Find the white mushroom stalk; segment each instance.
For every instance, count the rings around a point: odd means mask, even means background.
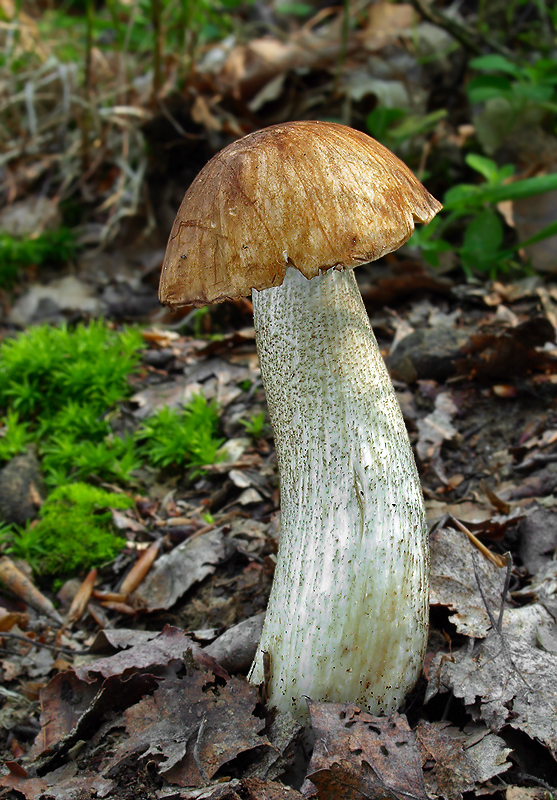
[[[428,553],[423,502],[417,472],[402,416],[355,281],[353,268],[396,250],[411,236],[415,222],[428,223],[441,207],[397,156],[363,133],[331,122],[294,121],[257,131],[229,145],[207,164],[187,190],[170,235],[159,287],[160,301],[172,307],[210,303],[252,294],[261,369],[274,430],[281,485],[281,533],[277,566],[262,638],[249,678],[256,683],[267,677],[263,655],[268,654],[270,702],[305,719],[305,696],[318,700],[359,702],[375,713],[395,711],[419,674],[427,636]]]
[[[423,499],[415,464],[403,418],[351,269],[340,271],[333,269],[308,281],[297,269],[289,268],[281,286],[253,293],[254,319],[261,370],[273,427],[280,475],[281,507],[280,543],[274,580],[262,637],[250,675],[251,682],[264,681],[263,653],[269,653],[269,693],[271,703],[301,719],[307,717],[305,698],[359,702],[376,714],[395,711],[418,677],[425,649],[428,626],[428,550]]]

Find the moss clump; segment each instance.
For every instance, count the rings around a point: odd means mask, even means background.
[[[36,442],[42,461],[42,469],[48,486],[63,485],[72,481],[87,480],[93,475],[110,480],[129,481],[130,473],[141,465],[132,437],[119,438],[112,433],[108,412],[128,397],[131,391],[128,378],[137,368],[143,343],[141,330],[131,329],[115,332],[100,320],[71,329],[66,325],[55,328],[45,325],[32,328],[13,339],[3,340],[0,350],[0,463],[25,450],[29,441]]]
[[[125,509],[133,507],[133,500],[125,495],[111,493],[84,483],[75,483],[59,487],[50,494],[41,509],[40,518],[35,526],[26,528],[16,535],[9,550],[15,556],[26,560],[37,574],[48,575],[76,574],[114,559],[125,544],[125,540],[115,534],[110,508]]]
[[[30,329],[13,339],[7,339],[0,345],[0,464],[25,451],[29,443],[36,444],[46,484],[51,487],[97,478],[124,483],[134,479],[133,473],[146,463],[156,467],[204,466],[218,460],[218,450],[224,440],[217,438],[219,417],[216,403],[207,403],[203,396],[195,396],[181,411],[163,408],[140,425],[136,431],[123,436],[116,435],[111,426],[112,411],[132,393],[128,378],[137,368],[143,343],[141,331],[131,328],[115,333],[103,321],[92,321],[88,327],[81,325],[72,330],[65,325],[55,328],[45,325]]]

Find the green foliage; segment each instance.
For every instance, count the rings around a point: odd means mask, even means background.
[[[426,134],[432,131],[439,122],[447,116],[447,111],[443,109],[434,111],[425,115],[408,114],[405,110],[398,108],[390,108],[381,104],[368,114],[366,121],[367,128],[371,135],[390,149],[397,151],[405,143],[417,136]]]
[[[408,244],[420,248],[425,259],[434,266],[438,266],[440,253],[452,250],[459,255],[462,268],[469,277],[476,273],[486,274],[493,278],[518,266],[514,258],[518,249],[557,234],[557,223],[552,223],[530,239],[504,248],[504,225],[494,205],[502,201],[526,198],[548,191],[557,190],[557,173],[506,183],[513,174],[514,168],[511,164],[500,167],[492,160],[477,154],[469,154],[466,158],[467,165],[483,176],[486,182],[477,184],[459,184],[446,192],[443,202],[445,211],[427,226],[416,231]],[[454,244],[454,235],[450,239],[444,237],[445,232],[450,233],[460,219],[465,221],[460,238],[460,244]]]
[[[205,335],[204,322],[205,317],[210,314],[210,309],[208,305],[203,307],[194,309],[191,313],[191,323],[194,336],[201,338]]]
[[[32,441],[37,442],[47,483],[53,486],[94,475],[112,480],[128,480],[131,471],[140,465],[133,438],[120,439],[112,434],[108,419],[108,410],[129,395],[128,377],[138,363],[142,339],[140,332],[134,328],[115,333],[101,321],[94,321],[88,327],[80,325],[73,330],[64,325],[56,329],[47,325],[31,328],[16,338],[4,340],[0,354],[0,410],[5,409],[5,417],[0,419],[0,461],[7,461]]]
[[[266,413],[264,410],[257,414],[250,414],[249,420],[239,420],[240,424],[244,427],[247,434],[256,439],[263,437],[267,433],[266,417]]]
[[[482,153],[470,152],[465,157],[465,164],[484,179],[474,183],[458,183],[447,191],[443,199],[444,210],[426,227],[417,230],[408,244],[420,248],[424,257],[431,265],[438,266],[441,253],[452,251],[459,257],[459,262],[468,277],[479,274],[493,276],[513,270],[524,271],[528,269],[516,259],[518,249],[557,234],[557,223],[550,224],[528,241],[509,243],[512,239],[497,208],[499,202],[523,199],[557,189],[557,173],[513,181],[514,167],[510,165],[499,166],[496,162]],[[476,72],[467,84],[468,97],[475,110],[474,121],[478,138],[476,144],[489,154],[496,149],[513,128],[555,119],[557,112],[557,60],[546,58],[531,64],[513,62],[497,53],[473,59],[468,66]],[[371,134],[395,151],[419,134],[429,133],[446,114],[445,110],[436,111],[421,117],[414,117],[399,109],[379,106],[367,116],[367,126]]]
[[[534,105],[553,113],[557,112],[557,61],[550,59],[540,59],[536,63],[519,65],[498,54],[490,54],[473,59],[470,63],[470,67],[481,74],[471,79],[467,86],[468,97],[472,103],[483,103],[492,99],[504,99],[516,115],[523,114],[526,109]]]
[[[61,4],[42,14],[39,24],[42,35],[51,41],[55,36],[58,42],[56,48],[58,57],[64,61],[82,62],[86,46],[88,21],[92,28],[90,34],[94,46],[106,51],[130,52],[139,56],[151,56],[157,46],[157,34],[154,21],[160,7],[160,21],[163,45],[163,50],[169,52],[184,52],[184,44],[189,49],[194,45],[203,44],[223,38],[233,30],[234,23],[231,15],[245,0],[149,0],[144,0],[131,4],[123,0],[106,0],[104,7],[94,9],[94,13],[88,18],[87,13],[90,0],[83,2]],[[67,14],[71,7],[74,13]]]
[[[93,321],[89,326],[79,325],[72,331],[66,325],[56,328],[44,325],[31,328],[17,338],[4,340],[1,350],[0,375],[0,408],[9,408],[19,412],[22,417],[36,418],[40,415],[42,424],[54,421],[57,415],[62,414],[59,422],[66,423],[74,410],[75,416],[72,424],[75,431],[90,429],[92,418],[104,414],[108,408],[128,394],[127,376],[135,369],[139,359],[138,351],[142,344],[141,333],[135,329],[127,329],[117,334],[101,321]],[[79,416],[81,407],[87,407],[88,418],[80,423]]]
[[[555,127],[557,108],[557,59],[542,58],[533,63],[515,63],[496,53],[471,60],[470,66],[476,73],[467,83],[467,92],[472,108],[472,117],[478,141],[489,156],[498,149],[514,130],[526,130],[539,125]]]
[[[11,523],[7,523],[0,520],[0,547],[3,552],[6,548],[6,544],[9,546],[17,532],[15,526]]]
[[[110,410],[129,395],[128,376],[136,367],[143,340],[139,331],[134,328],[115,333],[100,320],[71,330],[66,325],[56,329],[48,326],[33,327],[17,338],[3,341],[0,352],[0,413],[4,410],[4,417],[0,417],[0,463],[23,451],[30,442],[36,442],[42,461],[42,468],[47,484],[52,487],[94,477],[126,483],[146,461],[156,467],[205,465],[214,462],[222,440],[215,438],[218,421],[217,407],[212,403],[208,405],[202,396],[195,397],[181,412],[164,408],[145,422],[134,435],[116,436],[110,427]]]
[[[17,412],[9,411],[4,419],[0,421],[0,462],[9,460],[13,457],[25,451],[28,444],[32,441],[33,437],[29,432],[27,424],[20,422]]]
[[[283,2],[274,6],[275,13],[282,15],[291,15],[297,17],[304,18],[309,16],[314,13],[315,7],[309,3],[299,2]]]
[[[73,232],[67,228],[61,228],[51,231],[46,231],[35,238],[18,238],[4,232],[0,232],[0,287],[8,288],[12,286],[16,279],[20,269],[32,265],[42,266],[46,264],[61,265],[72,259],[75,255],[78,249]]]
[[[218,450],[224,440],[215,438],[218,422],[218,412],[215,403],[208,403],[202,395],[197,395],[180,411],[166,407],[161,409],[156,415],[145,421],[137,435],[138,440],[142,443],[141,452],[153,466],[162,467],[185,465],[202,466],[213,463],[218,459]]]
[[[43,469],[47,483],[54,486],[63,483],[70,479],[84,479],[93,475],[126,483],[132,477],[131,473],[142,466],[143,461],[137,452],[134,439],[129,436],[124,439],[112,435],[107,429],[106,434],[97,441],[92,437],[81,441],[65,433],[53,434],[41,448]]]
[[[38,575],[49,575],[76,574],[114,559],[125,545],[125,540],[115,535],[110,509],[127,509],[133,507],[134,501],[126,495],[111,493],[84,483],[74,483],[57,489],[51,493],[41,508],[39,521],[33,526],[28,526],[14,534],[8,531],[0,534],[0,538],[11,540],[7,552],[26,561]]]

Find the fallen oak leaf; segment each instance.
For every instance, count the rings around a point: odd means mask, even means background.
[[[483,641],[477,642],[472,649],[467,647],[453,653],[450,661],[441,653],[435,657],[429,670],[430,681],[426,694],[425,703],[439,692],[451,691],[468,706],[475,706],[478,702],[480,715],[492,731],[497,732],[507,724],[542,742],[552,752],[554,759],[557,755],[557,687],[554,676],[557,672],[557,656],[535,647],[523,637],[492,630]]]
[[[427,794],[422,774],[420,754],[416,745],[415,737],[404,715],[395,714],[389,717],[375,717],[353,704],[315,702],[308,699],[310,719],[315,735],[315,746],[306,778],[317,787],[317,797],[321,800],[362,800],[360,798],[402,800],[426,800]]]
[[[152,691],[160,679],[160,673],[172,662],[183,663],[184,657],[195,661],[199,655],[205,669],[210,670],[224,681],[229,677],[226,671],[194,642],[179,629],[167,626],[153,638],[146,641],[144,636],[138,635],[139,643],[115,654],[55,676],[41,693],[41,730],[33,746],[31,756],[36,757],[56,748],[60,752],[63,741],[66,749],[72,746],[74,734],[83,726],[97,724],[109,704],[122,709],[137,702],[141,696],[138,692]]]
[[[477,573],[481,582],[482,590],[492,606],[497,607],[501,602],[501,594],[505,581],[505,573],[485,558],[479,558],[475,569],[473,547],[465,536],[452,528],[438,528],[430,535],[431,555],[431,571],[430,606],[446,606],[451,612],[450,618],[459,633],[480,638],[486,636],[491,627],[491,621],[478,585]]]
[[[271,746],[262,731],[266,724],[264,719],[254,713],[260,701],[257,690],[244,679],[230,678],[224,686],[218,683],[211,674],[199,669],[188,670],[188,674],[168,674],[152,695],[146,696],[124,712],[126,738],[116,748],[109,767],[102,771],[106,777],[121,769],[121,765],[132,755],[137,754],[146,762],[155,759],[159,765],[159,771],[169,783],[181,786],[202,786],[213,779],[218,771],[241,754]],[[112,727],[121,727],[123,720],[116,720]]]
[[[461,800],[464,792],[473,791],[477,785],[484,783],[494,776],[506,771],[512,766],[506,759],[512,749],[506,747],[503,739],[494,735],[484,725],[477,725],[465,731],[458,730],[443,722],[433,723],[423,720],[418,725],[415,731],[418,747],[422,755],[422,764],[424,768],[424,777],[429,794],[449,800]]]

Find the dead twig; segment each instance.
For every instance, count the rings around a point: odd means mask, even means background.
[[[506,558],[492,552],[470,531],[457,519],[453,515],[449,515],[450,521],[461,531],[467,535],[469,539],[480,552],[490,561],[499,568],[507,567],[507,562]]]
[[[64,622],[54,607],[50,600],[43,595],[35,586],[31,580],[15,566],[11,559],[3,555],[0,559],[0,580],[11,592],[33,608],[54,620],[61,626]]]
[[[457,20],[438,9],[434,9],[426,0],[411,0],[412,4],[419,13],[430,22],[446,31],[466,49],[478,56],[484,54],[486,46],[494,52],[498,53],[514,63],[520,61],[512,51],[489,36],[475,30],[462,21]]]
[[[505,580],[501,595],[501,604],[496,628],[500,634],[502,631],[503,615],[507,596],[510,584],[513,563],[511,554],[508,552],[504,554],[507,564],[507,568]]]
[[[17,640],[38,648],[48,649],[53,651],[71,655],[80,655],[87,654],[90,650],[77,650],[59,645],[54,645],[38,641],[30,638],[24,635],[7,632],[2,632],[0,635],[0,639],[4,638]]]

